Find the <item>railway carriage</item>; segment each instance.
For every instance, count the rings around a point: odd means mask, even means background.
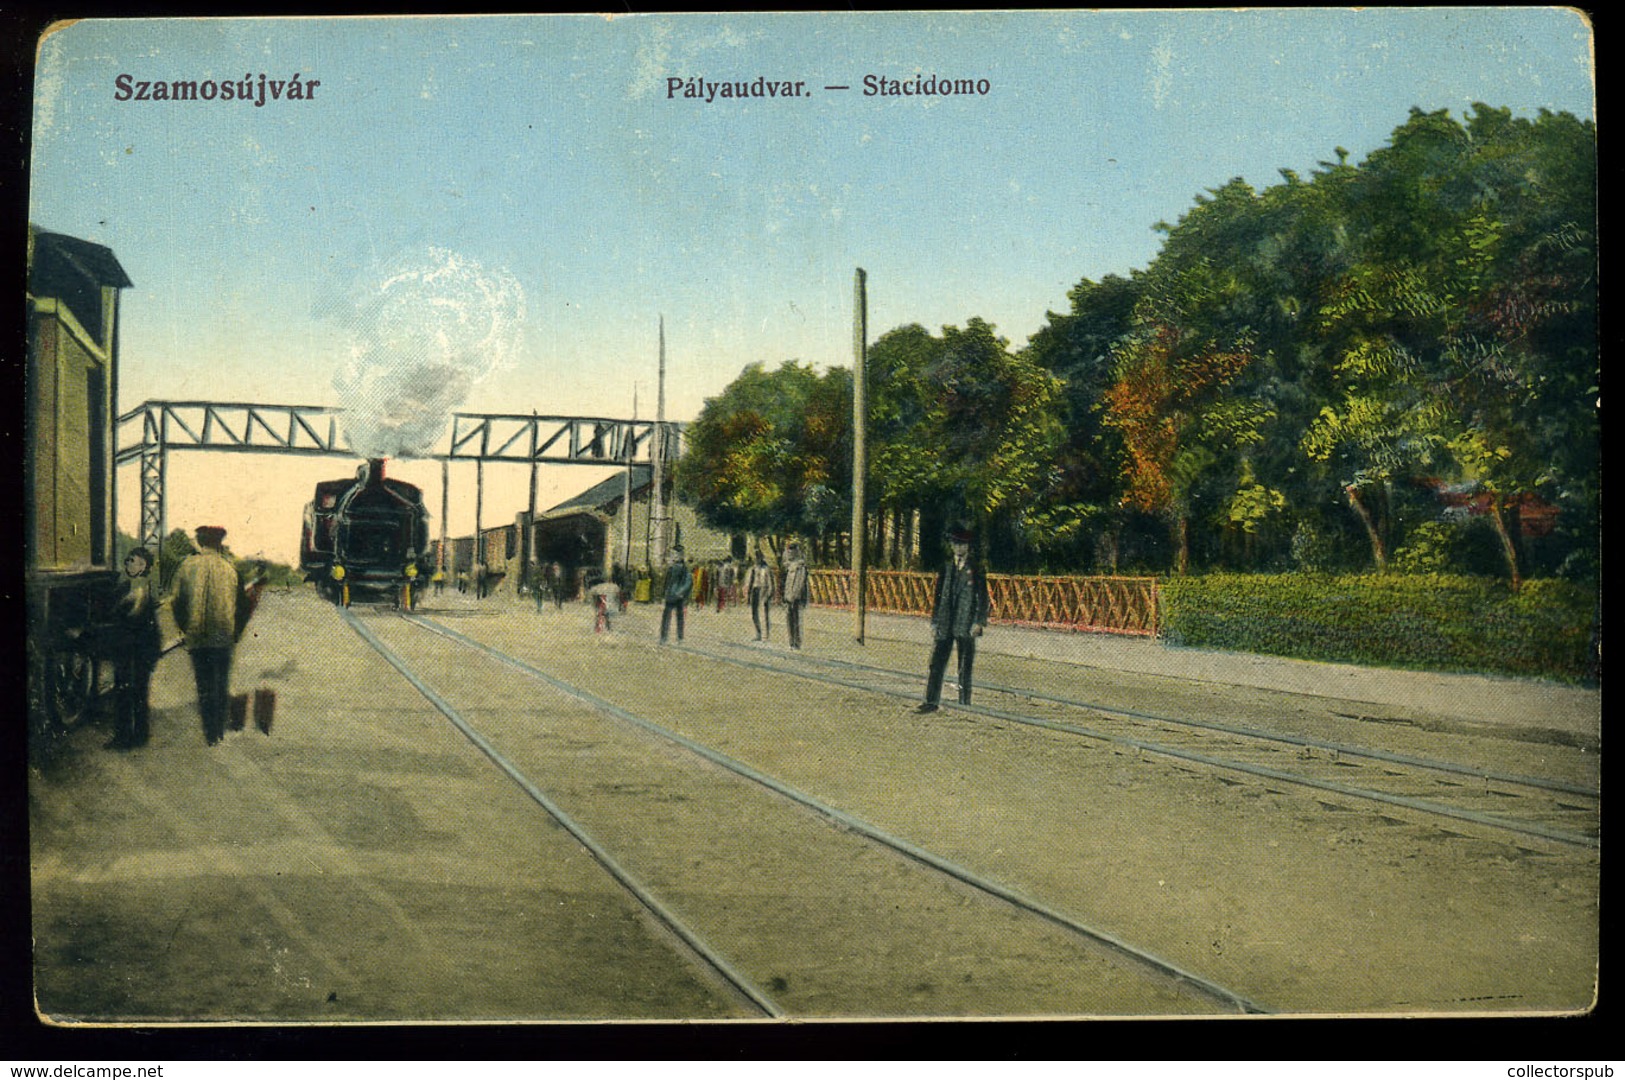
[[[27,241],[25,420],[28,436],[24,453],[25,585],[29,621],[27,648],[30,722],[36,732],[70,725],[92,704],[98,688],[94,629],[109,619],[118,589],[114,500],[114,439],[118,368],[119,292],[133,284],[110,248],[29,225]]]
[[[323,595],[345,606],[358,599],[386,597],[405,609],[415,608],[420,563],[429,553],[428,515],[418,486],[386,477],[383,459],[370,459],[359,468],[355,480],[321,481],[305,511],[301,542],[301,568],[307,580],[314,582]]]

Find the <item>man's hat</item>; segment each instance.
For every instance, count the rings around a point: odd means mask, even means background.
[[[956,525],[948,530],[945,537],[952,542],[971,543],[974,539],[974,535],[968,527],[963,525]]]
[[[222,526],[199,526],[196,530],[196,536],[199,542],[212,545],[218,545],[226,535],[226,531]]]

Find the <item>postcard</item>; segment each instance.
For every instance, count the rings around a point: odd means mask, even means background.
[[[1596,1004],[1600,952],[1600,510],[1594,37],[1573,8],[1440,8],[98,19],[53,24],[37,44],[28,219],[27,550],[32,988],[38,1023],[49,1030],[317,1026],[1341,1017],[1586,1016]]]

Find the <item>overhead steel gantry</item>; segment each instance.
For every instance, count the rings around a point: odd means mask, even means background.
[[[148,401],[118,417],[117,465],[140,461],[141,543],[156,552],[167,532],[165,485],[169,452],[181,450],[358,457],[343,430],[344,409],[333,407],[197,401]],[[680,454],[682,424],[646,420],[506,414],[454,413],[434,450],[415,459],[442,461],[443,471],[454,460],[475,461],[482,472],[485,462],[527,464],[532,467],[531,499],[535,504],[535,468],[541,464],[619,466],[653,461],[657,445],[663,462]],[[126,430],[137,429],[136,439],[126,442]]]

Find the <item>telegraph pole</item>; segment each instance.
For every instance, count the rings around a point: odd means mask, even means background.
[[[535,587],[532,570],[536,531],[536,521],[538,490],[538,429],[534,409],[530,431],[530,457],[529,498],[526,536],[521,553],[521,579],[530,589]]]
[[[621,562],[624,576],[631,573],[632,548],[632,498],[633,446],[630,428],[625,445],[626,466],[623,489],[623,556]],[[633,428],[637,419],[638,406],[637,395],[637,383],[634,381],[634,396],[632,412]]]
[[[657,412],[652,451],[653,463],[652,480],[651,519],[654,535],[654,568],[663,567],[667,561],[667,544],[666,513],[663,487],[664,479],[664,461],[666,450],[665,411],[665,377],[666,355],[663,316],[659,320],[659,353],[657,395]]]
[[[865,643],[866,589],[867,572],[865,554],[866,522],[866,364],[867,315],[866,310],[866,273],[861,267],[855,271],[854,289],[853,454],[853,467],[851,563],[854,593],[855,639],[860,645]]]
[[[437,560],[437,571],[443,579],[448,569],[448,549],[449,485],[449,456],[442,459],[442,477],[439,556]]]

